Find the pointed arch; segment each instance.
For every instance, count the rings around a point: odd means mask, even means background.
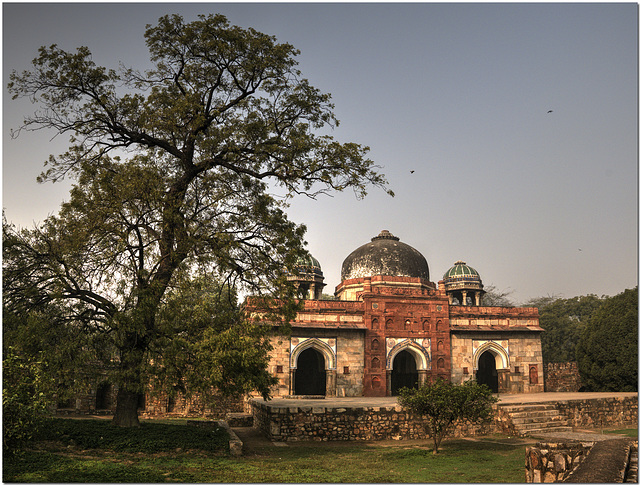
[[[492,341],[483,343],[474,353],[473,360],[473,366],[475,370],[477,370],[479,360],[483,353],[488,351],[495,357],[496,363],[496,369],[509,369],[510,365],[509,355],[507,350],[499,344]]]
[[[320,352],[324,357],[326,370],[336,370],[336,356],[334,351],[328,344],[317,338],[310,338],[300,343],[292,350],[290,358],[290,365],[291,369],[296,369],[299,355],[305,350],[312,348]]]
[[[393,370],[393,363],[396,355],[405,350],[409,351],[415,358],[417,370],[431,370],[431,359],[425,349],[414,341],[409,339],[395,345],[389,352],[387,356],[387,370]]]

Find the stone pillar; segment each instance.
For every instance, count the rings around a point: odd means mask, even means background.
[[[326,396],[331,397],[336,397],[336,392],[337,370],[335,369],[326,369]]]
[[[426,383],[427,379],[427,371],[426,369],[424,370],[418,370],[418,382],[419,386],[423,386]]]
[[[289,395],[294,395],[295,387],[295,373],[296,369],[292,368],[291,370],[290,368],[289,390]]]
[[[475,298],[476,306],[481,306],[481,293],[480,291],[476,291],[475,294]]]
[[[497,369],[498,377],[498,393],[505,393],[509,392],[510,374],[510,369]]]
[[[391,396],[391,373],[392,371],[387,369],[386,372],[386,396]]]
[[[467,305],[467,292],[468,291],[464,290],[462,292],[462,300],[461,304],[465,306]]]

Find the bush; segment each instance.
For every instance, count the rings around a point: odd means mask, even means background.
[[[452,424],[459,420],[467,420],[471,422],[478,422],[490,419],[493,413],[492,404],[497,402],[497,398],[492,396],[490,389],[485,385],[481,385],[474,381],[468,381],[461,385],[455,385],[439,378],[435,383],[428,383],[416,389],[404,388],[400,390],[399,403],[413,412],[425,417],[424,424],[425,431],[431,436],[434,442],[434,454],[437,453],[441,442],[448,432]]]
[[[43,364],[37,360],[18,355],[13,348],[9,347],[5,354],[3,361],[3,455],[8,456],[16,454],[30,441],[39,430],[49,413],[50,400],[47,396]]]
[[[72,419],[56,418],[51,420],[46,430],[40,436],[42,440],[58,441],[65,445],[73,445],[85,449],[98,449],[122,452],[141,452],[152,453],[172,451],[178,448],[214,452],[228,449],[229,434],[222,428],[216,427],[211,428],[197,427],[181,424],[172,424],[149,422],[142,422],[140,427],[134,428],[125,428],[114,426],[109,420],[85,419]]]

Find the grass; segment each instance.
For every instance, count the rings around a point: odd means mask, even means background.
[[[633,438],[638,438],[638,429],[637,427],[635,428],[628,428],[620,429],[604,430],[603,433],[606,434],[620,434]]]
[[[298,483],[321,482],[345,483],[434,482],[521,482],[524,477],[524,442],[503,437],[445,441],[441,453],[433,456],[429,441],[413,445],[396,442],[391,446],[374,442],[348,442],[332,443],[302,442],[277,447],[268,441],[255,445],[251,453],[238,458],[229,457],[226,436],[220,432],[188,426],[181,422],[144,422],[139,429],[119,429],[102,420],[53,419],[33,447],[18,457],[3,463],[3,482],[82,482],[157,483],[161,482],[220,483]]]

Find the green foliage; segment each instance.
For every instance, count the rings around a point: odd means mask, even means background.
[[[139,427],[132,429],[125,429],[114,426],[109,421],[93,419],[69,419],[57,418],[51,420],[46,429],[39,436],[40,440],[60,441],[65,447],[70,445],[85,449],[96,449],[135,453],[139,452],[150,453],[173,451],[178,448],[185,450],[198,450],[212,452],[228,450],[228,433],[222,428],[216,426],[211,428],[181,424],[171,424],[143,421]]]
[[[636,287],[604,300],[602,304],[591,316],[584,327],[576,351],[578,364],[583,384],[589,391],[599,391],[636,392],[638,388],[638,288]]]
[[[270,389],[277,381],[268,371],[271,327],[267,325],[258,325],[248,321],[244,311],[237,304],[235,292],[227,285],[222,285],[209,277],[200,277],[187,281],[169,292],[158,318],[158,329],[168,338],[160,338],[152,345],[149,373],[152,377],[152,387],[171,393],[178,391],[188,394],[196,392],[212,406],[218,394],[235,397],[256,389],[267,399],[270,394]]]
[[[600,306],[604,300],[596,295],[587,295],[566,299],[551,297],[546,297],[530,300],[525,306],[538,307],[540,326],[546,331],[541,334],[541,339],[543,359],[544,363],[576,361],[576,347],[588,319]]]
[[[3,353],[3,404],[2,408],[3,420],[3,455],[8,456],[16,454],[31,440],[45,421],[51,401],[50,389],[46,377],[46,373],[42,362],[17,354],[13,348],[9,347]]]
[[[330,135],[317,135],[319,129],[338,126],[330,96],[312,87],[297,68],[296,48],[252,29],[231,26],[223,15],[200,16],[188,24],[179,15],[167,15],[146,29],[145,36],[153,68],[143,73],[132,68],[110,69],[96,65],[86,46],[69,53],[56,46],[41,47],[30,71],[11,73],[8,88],[14,98],[29,97],[39,108],[15,133],[44,129],[71,137],[67,152],[50,158],[40,181],[56,181],[70,175],[75,180],[69,199],[58,213],[33,230],[20,230],[3,223],[3,299],[7,311],[22,318],[34,309],[51,315],[51,324],[75,327],[90,339],[93,350],[104,349],[103,361],[113,368],[110,379],[120,392],[115,422],[132,427],[138,424],[134,398],[149,381],[144,369],[151,353],[159,354],[160,341],[169,345],[173,337],[179,339],[186,329],[175,327],[173,336],[159,328],[157,320],[168,290],[179,283],[180,273],[195,274],[200,271],[241,292],[272,298],[271,318],[285,320],[292,317],[294,293],[284,271],[306,254],[303,239],[306,228],[287,219],[287,200],[300,193],[312,197],[325,193],[349,189],[362,198],[370,185],[386,189],[387,181],[367,155],[368,148],[354,143],[338,143]],[[258,340],[257,330],[241,326],[238,330],[226,329],[222,335],[206,334],[202,347],[220,349],[233,341],[251,345]],[[258,369],[260,386],[265,386],[261,365],[254,365],[265,348],[258,345],[257,354],[247,355],[237,346],[226,355],[231,366]],[[255,382],[250,380],[232,381],[239,392]],[[212,381],[229,380],[229,373],[221,373]],[[210,371],[222,361],[210,362]]]
[[[465,420],[473,423],[485,421],[491,418],[493,413],[492,404],[498,400],[486,385],[481,385],[474,381],[467,381],[461,385],[456,385],[441,379],[433,383],[427,383],[417,389],[402,388],[398,400],[402,406],[425,418],[424,425],[426,432],[432,437],[434,444],[434,454],[437,453],[442,440],[455,422],[459,420]]]

